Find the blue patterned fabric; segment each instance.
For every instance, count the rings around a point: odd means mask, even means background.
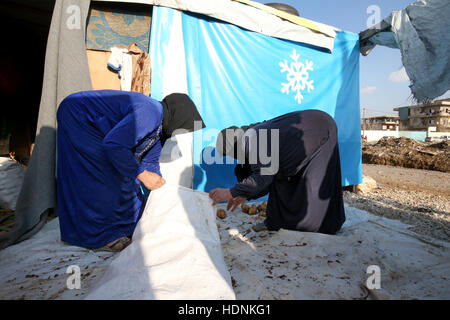
[[[90,10],[87,27],[86,44],[88,49],[107,50],[114,46],[128,47],[131,43],[135,42],[142,51],[148,52],[149,44],[151,18],[149,14],[130,12],[123,10],[120,12],[104,9],[96,9],[95,7]]]

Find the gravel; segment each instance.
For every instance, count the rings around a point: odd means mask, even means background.
[[[419,234],[450,242],[450,174],[441,172],[365,164],[363,168],[363,174],[369,176],[377,181],[377,188],[365,194],[358,194],[348,191],[344,191],[344,201],[349,205],[387,218],[396,219],[411,225],[410,229]]]

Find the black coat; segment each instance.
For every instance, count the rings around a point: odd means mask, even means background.
[[[337,128],[333,118],[324,112],[316,110],[304,110],[290,113],[246,128],[254,129],[256,140],[250,140],[244,136],[242,143],[247,164],[237,166],[235,171],[239,182],[230,190],[233,197],[241,196],[250,199],[255,199],[269,193],[266,224],[269,230],[285,229],[333,234],[340,229],[345,220],[344,203],[343,204],[339,149],[337,139]],[[278,142],[271,139],[270,129],[278,129],[279,135],[278,143],[279,147],[275,148],[273,155],[269,153],[272,158],[278,151],[279,161],[278,170],[269,175],[261,173],[271,165],[264,163],[258,154],[257,161],[250,161],[252,153],[256,151],[263,132],[267,129],[268,150]]]

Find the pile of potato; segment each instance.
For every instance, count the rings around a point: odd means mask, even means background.
[[[254,215],[258,213],[259,213],[259,216],[264,217],[266,216],[267,203],[268,202],[264,201],[257,206],[256,204],[253,204],[250,206],[246,204],[242,204],[241,207],[242,212],[246,213],[250,215]]]
[[[259,214],[260,217],[266,217],[267,202],[265,201],[258,204],[260,205],[253,204],[250,206],[247,204],[242,204],[241,207],[242,212],[246,213],[249,215],[254,215]],[[217,217],[221,219],[225,219],[227,215],[225,210],[223,209],[218,209],[217,212]]]

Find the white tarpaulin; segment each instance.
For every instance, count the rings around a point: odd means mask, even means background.
[[[276,232],[264,232],[256,233],[251,229],[251,225],[260,222],[262,218],[243,214],[242,212],[230,213],[226,219],[220,222],[220,232],[223,253],[231,274],[237,300],[248,299],[338,299],[450,299],[450,281],[448,274],[450,267],[450,247],[448,243],[422,237],[409,230],[407,225],[397,221],[376,216],[355,208],[346,206],[347,219],[341,231],[336,235],[331,235],[283,230]],[[380,289],[373,288],[377,274],[379,277]]]
[[[166,184],[162,188],[151,192],[146,208],[133,236],[132,244],[128,247],[112,262],[103,278],[93,291],[88,295],[87,299],[178,299],[183,300],[196,299],[200,300],[235,299],[234,293],[231,287],[231,279],[223,258],[215,218],[215,213],[207,194],[176,186]]]
[[[238,212],[229,212],[227,218],[218,221],[221,241],[221,249],[217,247],[217,235],[210,217],[203,222],[195,212],[200,208],[195,204],[187,204],[188,215],[173,213],[176,208],[184,210],[174,198],[180,199],[178,187],[168,187],[172,192],[161,195],[168,206],[161,212],[149,212],[150,208],[161,209],[156,207],[148,206],[144,223],[139,226],[137,242],[118,254],[94,252],[82,248],[66,245],[60,242],[58,219],[54,219],[32,238],[0,251],[0,299],[56,299],[111,298],[124,299],[133,297],[140,299],[152,297],[161,298],[170,296],[174,298],[186,294],[186,285],[193,284],[191,297],[205,296],[205,290],[200,286],[208,284],[208,296],[235,295],[237,300],[248,299],[356,299],[373,298],[408,299],[450,299],[450,281],[447,273],[450,268],[450,244],[430,239],[424,239],[408,229],[408,225],[393,220],[382,218],[354,208],[346,207],[347,221],[337,236],[281,230],[277,232],[254,233],[250,227],[263,219]],[[381,289],[369,292],[362,288],[370,274],[365,273],[370,265],[380,266]],[[66,272],[71,265],[79,265],[81,273],[81,289],[68,289],[67,281],[72,274]],[[222,252],[232,280],[234,295],[229,287],[228,274],[220,260]],[[204,199],[198,205],[212,209],[201,194],[197,199]],[[188,250],[203,254],[195,259]],[[194,273],[200,270],[207,272],[200,277]],[[173,223],[179,232],[167,229]],[[186,268],[181,275],[173,272]],[[169,253],[160,249],[173,247]],[[179,221],[172,221],[176,217],[185,216]],[[158,223],[151,221],[153,213]],[[178,241],[170,245],[172,238]],[[180,188],[182,194],[188,189]],[[194,264],[186,266],[188,261]]]
[[[53,219],[42,228],[39,232],[29,239],[6,248],[0,251],[0,300],[33,299],[51,300],[56,299],[82,299],[89,291],[92,285],[103,274],[115,254],[108,252],[95,252],[79,247],[63,244],[60,239],[59,219]],[[71,265],[79,267],[81,288],[77,289],[69,289],[67,285],[70,276],[74,274],[75,269],[70,269]]]

